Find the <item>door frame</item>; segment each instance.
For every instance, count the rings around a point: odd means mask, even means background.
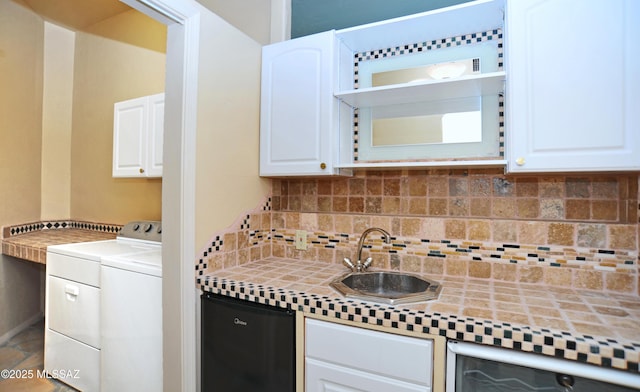
[[[196,341],[197,337],[196,302],[193,262],[195,258],[195,195],[197,111],[198,60],[201,6],[194,0],[120,0],[124,3],[167,26],[166,80],[165,85],[165,124],[163,158],[162,210],[163,234],[162,266],[163,270],[162,306],[163,310],[163,389],[170,391],[194,391],[198,389]]]

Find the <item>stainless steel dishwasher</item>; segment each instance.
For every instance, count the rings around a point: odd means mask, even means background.
[[[295,392],[295,311],[274,307],[205,292],[201,297],[201,379],[203,392]]]

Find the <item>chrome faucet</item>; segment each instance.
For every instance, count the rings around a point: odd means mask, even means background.
[[[368,257],[364,262],[361,261],[362,255],[362,251],[367,235],[372,232],[375,231],[379,232],[383,234],[385,243],[390,244],[391,240],[390,234],[385,230],[377,227],[373,227],[365,230],[361,236],[358,243],[357,250],[357,260],[355,264],[348,258],[344,258],[343,261],[352,271],[357,272],[363,272],[369,267],[372,262],[372,258]]]

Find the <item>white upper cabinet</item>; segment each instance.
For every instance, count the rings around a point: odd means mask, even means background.
[[[480,0],[418,14],[336,31],[330,31],[270,45],[263,47],[260,149],[260,175],[265,176],[328,175],[349,175],[354,168],[469,165],[504,166],[505,162],[501,149],[500,96],[504,91],[505,74],[502,68],[502,30],[504,22],[504,2],[500,0]],[[438,77],[411,77],[399,82],[371,83],[381,74],[408,69],[415,71],[438,64],[444,64],[439,71],[454,68],[445,64],[452,62],[474,63],[473,71],[462,75],[445,72]],[[461,139],[461,128],[474,128],[473,140]],[[381,55],[366,53],[379,50]],[[381,130],[374,135],[374,128]]]
[[[340,168],[422,167],[437,166],[504,166],[505,162],[501,148],[502,131],[500,117],[501,96],[504,92],[505,74],[502,68],[502,31],[504,24],[504,2],[500,0],[479,0],[407,16],[336,31],[336,37],[339,42],[339,88],[334,95],[353,110],[351,122],[344,118],[345,110],[340,111],[341,154]]]
[[[260,132],[260,175],[265,176],[329,175],[336,174],[334,167],[338,145],[336,129],[338,102],[333,98],[335,68],[334,41],[334,31],[330,31],[266,46],[263,50]]]
[[[164,93],[163,93],[115,103],[114,109],[113,169],[112,173],[113,177],[162,177],[164,117]]]
[[[149,117],[148,138],[148,155],[147,160],[148,170],[145,171],[149,177],[162,177],[163,163],[163,149],[164,127],[164,93],[149,96],[149,107],[150,113]]]
[[[529,0],[511,0],[507,7],[507,121],[506,125],[508,172],[611,171],[640,170],[640,43],[640,2],[636,0],[587,1]]]

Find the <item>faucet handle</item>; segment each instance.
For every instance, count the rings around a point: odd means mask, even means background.
[[[372,261],[372,257],[368,257],[362,265],[362,270],[365,270],[371,265]]]
[[[356,267],[351,260],[349,258],[345,257],[343,260],[343,263],[353,271],[357,270],[356,269]]]

